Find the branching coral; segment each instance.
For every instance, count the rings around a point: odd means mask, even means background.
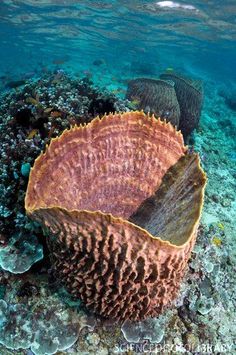
[[[188,154],[181,135],[173,126],[141,112],[132,112],[105,116],[101,119],[96,119],[86,126],[76,127],[65,131],[59,138],[53,139],[46,151],[40,155],[31,171],[25,202],[26,211],[33,218],[44,225],[56,275],[74,295],[80,296],[87,306],[100,315],[120,320],[138,320],[159,314],[173,299],[176,295],[195,240],[203,201],[203,195],[206,178],[199,164],[199,157],[195,154]]]

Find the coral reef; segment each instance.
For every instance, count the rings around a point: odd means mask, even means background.
[[[17,234],[14,236],[12,236],[8,242],[4,241],[6,245],[2,244],[0,247],[0,266],[5,270],[9,271],[13,273],[23,273],[30,269],[32,265],[43,258],[43,250],[42,245],[40,245],[36,236],[29,233],[25,235],[21,235]]]
[[[208,177],[208,183],[206,187],[204,207],[197,240],[190,260],[189,267],[181,287],[180,294],[172,308],[165,312],[159,317],[139,323],[127,322],[121,327],[109,322],[95,321],[86,314],[78,301],[70,298],[51,276],[46,249],[44,259],[24,274],[12,274],[0,268],[0,299],[7,303],[7,319],[0,315],[1,333],[2,338],[8,324],[9,328],[6,339],[14,338],[17,346],[17,330],[22,335],[21,344],[26,343],[29,335],[28,330],[19,329],[19,318],[12,309],[17,308],[22,311],[23,304],[26,320],[35,317],[31,340],[35,337],[35,330],[42,330],[54,345],[59,341],[55,339],[58,328],[53,332],[45,330],[45,321],[42,321],[42,329],[37,321],[43,318],[43,314],[54,322],[58,318],[58,325],[65,325],[60,329],[64,332],[66,326],[69,334],[73,328],[69,320],[73,320],[80,326],[85,323],[90,326],[82,329],[73,346],[68,349],[58,351],[57,355],[97,355],[114,355],[118,353],[136,354],[151,353],[173,354],[186,353],[190,354],[215,353],[234,355],[236,351],[235,305],[236,299],[235,293],[236,257],[235,251],[236,189],[235,177],[236,136],[235,113],[228,106],[220,92],[223,85],[208,81],[204,86],[205,96],[204,105],[199,128],[194,133],[191,143],[201,156],[201,162]],[[34,160],[49,141],[48,135],[50,123],[57,121],[57,126],[51,137],[58,136],[69,124],[65,116],[56,118],[48,115],[48,122],[45,126],[46,135],[41,130],[36,132],[31,126],[22,125],[12,120],[18,109],[28,108],[35,113],[35,105],[25,102],[25,96],[34,98],[37,91],[41,92],[39,99],[45,110],[55,107],[56,111],[62,111],[58,99],[68,112],[73,109],[70,101],[82,79],[70,78],[63,73],[63,83],[52,83],[56,73],[47,73],[36,81],[27,80],[26,85],[6,92],[0,96],[0,133],[1,143],[0,166],[1,172],[0,183],[1,189],[0,200],[1,206],[0,241],[1,247],[7,244],[16,231],[30,240],[30,235],[35,235],[43,242],[41,230],[24,215],[23,205],[24,193],[28,179],[21,174],[21,166],[27,162],[32,166]],[[0,355],[32,355],[32,349],[8,349],[6,340],[0,338]],[[115,98],[115,109],[125,111],[129,108],[127,101]],[[50,308],[69,315],[68,322],[60,320],[58,311],[55,316],[50,314]],[[79,99],[81,109],[87,111],[86,91]],[[9,309],[14,316],[12,325],[9,320]],[[99,95],[106,97],[104,90],[100,88]],[[83,114],[78,107],[77,115],[83,118]],[[106,80],[111,83],[111,79],[107,74]],[[90,83],[87,90],[91,90]],[[30,315],[26,314],[28,308]],[[50,278],[45,277],[49,273]]]
[[[59,293],[55,294],[48,287],[48,283],[46,279],[41,279],[36,287],[32,274],[25,283],[17,281],[9,277],[12,285],[7,285],[6,296],[5,300],[0,299],[0,343],[11,349],[26,349],[30,348],[33,354],[38,355],[53,354],[71,347],[78,339],[80,333],[84,327],[93,328],[93,322],[90,316],[86,315],[83,311],[79,309],[79,302],[68,305],[62,300]],[[11,289],[15,282],[15,289]],[[45,297],[47,301],[45,304]]]
[[[23,242],[22,236],[32,234],[32,238],[28,238],[28,248],[31,240],[32,248],[35,248],[35,236],[41,240],[41,231],[26,217],[24,209],[24,195],[27,185],[30,168],[42,149],[49,143],[50,139],[58,135],[66,128],[77,123],[90,121],[94,114],[103,114],[107,111],[114,111],[120,109],[126,109],[123,103],[113,95],[104,91],[99,91],[88,78],[77,79],[72,78],[60,70],[53,73],[44,74],[39,80],[28,80],[20,89],[3,92],[0,97],[0,139],[1,143],[0,166],[0,241],[1,249],[9,243],[9,248],[2,251],[1,255],[7,255],[12,248],[13,240],[22,240],[14,244],[15,251],[20,248],[19,244]],[[28,258],[29,264],[24,266],[25,270],[34,262]]]
[[[162,119],[166,119],[166,121],[171,123],[178,128],[179,124],[180,110],[175,91],[174,87],[174,83],[170,81],[159,80],[144,78],[140,78],[132,80],[128,83],[128,87],[126,97],[132,102],[136,103],[137,109],[143,109],[145,113],[149,112],[154,114]]]
[[[170,80],[174,82],[174,86],[180,109],[180,119],[179,128],[183,135],[186,139],[196,127],[198,127],[200,117],[201,113],[203,98],[203,93],[202,82],[199,80],[195,80],[184,77],[173,72],[167,72],[160,75],[160,78],[164,80]]]
[[[168,310],[165,315],[161,315],[157,318],[150,318],[141,322],[132,322],[128,320],[124,322],[121,328],[123,334],[126,340],[131,343],[139,343],[144,340],[149,341],[152,343],[159,343],[162,341],[168,317],[167,318]]]
[[[170,125],[140,112],[130,112],[123,114],[108,115],[100,119],[96,119],[86,126],[76,127],[64,132],[59,138],[54,139],[44,153],[37,158],[30,175],[25,202],[27,214],[47,228],[48,242],[56,275],[74,295],[79,296],[90,309],[105,317],[120,320],[138,320],[159,314],[175,297],[195,240],[203,199],[205,176],[200,167],[197,155],[185,154],[186,150],[181,134]],[[132,223],[125,220],[131,216]]]

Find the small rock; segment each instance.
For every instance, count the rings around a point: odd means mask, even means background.
[[[13,173],[14,179],[18,180],[17,179],[19,178],[19,174],[18,176],[17,172],[14,171]]]
[[[95,346],[93,345],[98,345],[100,341],[100,338],[98,334],[96,333],[89,333],[87,336],[86,341],[87,339],[88,344],[92,345]]]
[[[231,205],[231,201],[227,200],[229,199],[224,199],[221,203],[222,206],[225,207],[230,207]]]
[[[186,339],[185,339],[187,346],[187,348],[192,350],[192,351],[196,350],[199,344],[199,339],[192,333],[187,333],[186,335]]]
[[[31,166],[30,163],[23,163],[21,167],[21,172],[22,176],[27,177],[29,176]]]
[[[213,194],[211,197],[214,202],[218,203],[219,201],[219,196],[217,194]]]
[[[27,281],[21,286],[17,293],[17,296],[20,297],[31,297],[39,295],[39,290],[37,286],[32,284],[31,283]]]
[[[205,315],[209,313],[212,309],[214,305],[213,300],[210,298],[204,297],[206,296],[201,296],[199,300],[197,302],[197,310],[200,314]]]

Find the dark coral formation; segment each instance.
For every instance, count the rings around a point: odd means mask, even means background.
[[[25,167],[32,166],[35,159],[49,142],[51,138],[55,137],[65,129],[76,124],[90,121],[96,115],[102,115],[106,112],[118,110],[120,104],[117,98],[112,94],[96,88],[90,79],[86,78],[79,79],[71,77],[62,72],[43,74],[38,80],[27,80],[24,86],[1,94],[0,99],[0,140],[1,144],[0,161],[0,238],[6,244],[14,234],[26,236],[31,232],[32,225],[25,215],[24,206],[24,195],[27,185],[28,178]],[[36,235],[40,237],[41,231],[36,231]]]
[[[179,124],[180,110],[175,91],[174,87],[174,83],[170,81],[159,80],[144,78],[140,78],[132,80],[128,83],[128,88],[126,96],[130,101],[137,101],[137,107],[140,111],[142,108],[145,112],[149,112],[154,114],[162,119],[166,119],[170,123],[178,128]]]
[[[191,251],[195,241],[203,199],[205,176],[199,165],[199,161],[196,155],[187,155],[182,136],[171,125],[139,112],[110,115],[94,120],[87,126],[76,127],[63,133],[60,137],[53,140],[47,150],[39,156],[31,172],[25,202],[27,213],[46,227],[51,255],[56,277],[62,281],[73,294],[82,298],[86,306],[102,316],[120,320],[138,320],[157,315],[176,295]],[[159,187],[158,196],[148,200],[138,209],[141,203],[155,194]],[[146,229],[140,228],[138,220],[140,215]],[[169,204],[176,206],[172,213],[169,209]],[[145,221],[146,211],[151,209],[151,213]]]
[[[188,137],[194,129],[198,127],[199,122],[201,113],[203,98],[203,91],[202,82],[199,80],[194,80],[175,73],[167,73],[160,75],[160,78],[164,80],[170,80],[174,82],[175,86],[175,90],[179,105],[180,109],[180,121],[179,128],[183,134],[184,138]]]

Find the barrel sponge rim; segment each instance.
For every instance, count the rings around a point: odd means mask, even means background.
[[[89,129],[106,120],[112,119],[117,113],[103,116],[102,118],[97,117],[87,124],[83,124],[74,126],[69,129],[65,129],[60,136],[52,139],[49,145],[46,146],[45,152],[42,152],[35,161],[33,167],[31,168],[28,185],[25,198],[25,205],[26,213],[31,216],[40,214],[50,210],[59,210],[64,211],[64,213],[73,215],[85,213],[90,216],[100,216],[104,218],[110,218],[114,224],[119,223],[126,225],[137,230],[142,233],[144,238],[151,238],[164,247],[170,248],[174,250],[179,250],[184,249],[194,236],[200,219],[204,201],[204,194],[206,177],[205,173],[200,165],[200,159],[197,154],[197,167],[204,181],[201,191],[200,199],[200,203],[198,207],[198,210],[195,216],[195,221],[187,239],[182,245],[177,245],[172,243],[167,240],[163,240],[160,236],[154,236],[145,229],[126,219],[121,217],[116,217],[109,213],[105,213],[99,210],[93,211],[85,209],[68,209],[58,205],[51,205],[47,207],[42,207],[36,208],[30,205],[30,199],[29,192],[32,182],[33,173],[40,161],[49,153],[55,143],[63,140],[65,136],[75,131]],[[183,141],[182,133],[179,131],[168,122],[160,120],[160,118],[156,119],[154,115],[147,115],[142,111],[134,111],[132,112],[119,113],[123,117],[131,115],[142,115],[139,117],[146,117],[150,120],[154,120],[160,125],[167,127],[171,132],[175,134],[177,138]],[[185,153],[187,151],[187,147],[183,145]]]
[[[40,155],[35,159],[33,167],[31,167],[26,194],[25,201],[25,207],[27,211],[34,209],[31,204],[31,208],[29,206],[29,192],[32,187],[32,182],[33,176],[37,171],[38,176],[42,176],[42,169],[40,172],[40,168],[42,167],[44,159],[52,152],[54,148],[62,142],[67,139],[76,132],[81,133],[81,135],[86,134],[86,131],[91,131],[102,125],[107,123],[118,118],[128,122],[129,117],[133,120],[135,119],[141,126],[145,124],[151,124],[155,126],[165,130],[171,138],[175,137],[175,144],[179,145],[178,149],[181,150],[181,154],[184,154],[187,150],[187,146],[184,145],[183,137],[181,131],[177,130],[170,122],[156,118],[154,114],[145,114],[143,110],[139,111],[132,111],[121,113],[107,114],[100,118],[99,116],[95,117],[92,121],[87,124],[82,124],[74,126],[64,130],[61,135],[51,139],[50,143],[45,146],[45,151],[42,151]]]

